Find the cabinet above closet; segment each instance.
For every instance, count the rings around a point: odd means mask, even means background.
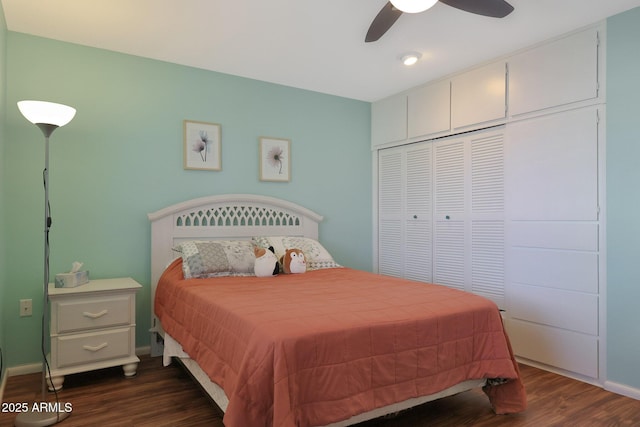
[[[444,80],[423,86],[412,91],[408,95],[408,137],[412,138],[421,136],[442,134],[449,131],[451,126],[450,113],[451,104],[450,89],[450,80]]]
[[[372,105],[372,147],[409,140],[430,139],[451,134],[462,130],[485,127],[504,122],[506,99],[506,67],[504,61],[498,61],[467,72],[450,79],[439,80],[377,102]]]
[[[372,104],[372,149],[441,137],[502,124],[516,120],[598,101],[601,62],[599,58],[599,27],[595,26],[516,53],[506,57],[389,97]]]
[[[451,81],[451,114],[452,128],[457,131],[473,126],[480,127],[485,127],[504,120],[506,116],[506,66],[504,61],[498,61],[456,76]]]
[[[597,98],[599,86],[598,79],[598,58],[599,36],[597,29],[589,29],[528,50],[509,58],[509,112],[511,116],[519,115]]]
[[[371,114],[372,126],[372,145],[376,146],[384,144],[403,141],[407,139],[407,94],[398,94],[372,104]]]

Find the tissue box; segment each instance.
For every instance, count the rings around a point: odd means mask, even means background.
[[[56,274],[55,279],[55,288],[66,288],[75,287],[89,282],[89,271],[79,271],[72,273],[66,273]]]

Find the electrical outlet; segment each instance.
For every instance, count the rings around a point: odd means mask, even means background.
[[[23,317],[28,316],[32,316],[32,300],[30,299],[21,299],[20,302],[20,316]]]

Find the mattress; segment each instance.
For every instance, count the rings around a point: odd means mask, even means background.
[[[332,268],[270,278],[232,277],[183,280],[181,262],[178,258],[163,274],[156,289],[155,311],[165,331],[177,340],[210,379],[222,388],[229,400],[224,419],[225,426],[310,426],[331,424],[371,410],[420,396],[433,394],[470,379],[492,379],[484,389],[496,413],[520,412],[526,407],[526,396],[499,312],[494,303],[482,297],[441,286],[391,278],[346,268]]]

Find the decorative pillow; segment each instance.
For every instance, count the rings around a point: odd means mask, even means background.
[[[267,249],[260,247],[254,246],[255,261],[254,266],[254,272],[257,277],[269,277],[279,274],[279,269],[278,261],[276,258],[273,247]]]
[[[328,268],[342,267],[337,264],[329,253],[317,240],[311,238],[292,236],[259,236],[251,238],[257,246],[267,248],[271,245],[275,250],[276,257],[279,259],[285,255],[286,250],[295,248],[299,249],[304,253],[306,261],[306,271]]]
[[[189,241],[180,243],[174,250],[180,252],[183,260],[183,274],[185,279],[230,276],[254,276],[254,265],[255,261],[254,246],[251,241],[237,241]]]
[[[284,256],[282,257],[281,262],[284,274],[300,274],[306,272],[306,266],[305,255],[301,250],[296,248],[287,249]]]

